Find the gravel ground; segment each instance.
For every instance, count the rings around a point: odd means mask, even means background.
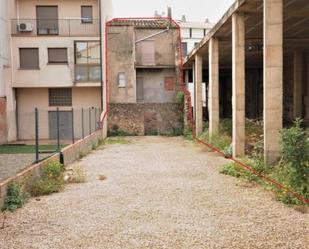
[[[160,248],[191,249],[204,248],[211,249],[215,248],[252,249],[258,248],[302,249],[308,248],[309,215],[301,213],[274,200],[271,194],[258,187],[250,187],[242,185],[237,179],[218,173],[220,167],[226,160],[200,147],[184,141],[180,138],[142,137],[131,138],[132,144],[122,144],[108,145],[91,154],[80,162],[87,171],[88,179],[86,183],[68,186],[64,192],[41,198],[37,200],[33,199],[23,208],[8,217],[5,229],[0,230],[0,249],[15,249],[76,248],[95,249]],[[108,178],[103,181],[99,181],[100,174]]]

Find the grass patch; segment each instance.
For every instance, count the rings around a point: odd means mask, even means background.
[[[0,145],[0,154],[30,154],[35,153],[35,145]],[[56,151],[57,149],[57,145],[40,145],[39,147],[39,151]],[[65,145],[61,145],[60,147],[61,149],[67,146]]]
[[[104,143],[107,144],[129,144],[130,142],[126,139],[124,139],[126,138],[121,136],[119,137],[108,137],[105,141]]]
[[[32,196],[36,196],[47,195],[52,193],[56,193],[62,191],[64,188],[65,183],[64,180],[64,169],[63,165],[56,161],[50,163],[44,168],[43,169],[39,177],[29,184],[29,192],[30,192]]]

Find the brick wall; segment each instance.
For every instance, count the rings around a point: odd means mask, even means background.
[[[146,103],[124,104],[118,104],[114,103],[109,105],[109,109],[108,122],[109,133],[112,134],[118,131],[124,132],[128,134],[135,135],[153,135],[160,134],[164,135],[171,134],[175,133],[176,130],[182,129],[182,122],[181,122],[183,110],[181,105],[176,103]]]

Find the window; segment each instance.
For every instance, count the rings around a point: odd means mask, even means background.
[[[38,48],[21,48],[19,49],[20,55],[20,69],[39,69],[39,52]]]
[[[164,86],[165,91],[173,91],[174,89],[174,77],[165,77]]]
[[[190,38],[192,38],[192,28],[190,28]]]
[[[150,41],[149,40],[141,42],[141,52],[142,64],[145,65],[155,65],[155,50],[154,41]]]
[[[49,91],[49,106],[72,106],[72,89],[70,88],[50,88]]]
[[[182,54],[184,57],[187,56],[187,51],[188,53],[187,48],[187,44],[188,43],[184,42],[182,44]]]
[[[92,23],[93,21],[93,15],[92,6],[81,6],[81,19],[82,23]]]
[[[75,81],[80,82],[96,82],[100,81],[101,68],[100,65],[100,43],[97,41],[77,41],[79,42],[75,42]]]
[[[123,88],[126,87],[126,77],[125,73],[122,72],[118,74],[118,86],[119,88]]]
[[[48,48],[48,63],[53,64],[66,64],[68,63],[67,52],[67,48]]]
[[[58,35],[59,31],[58,24],[58,7],[56,6],[38,6],[36,7],[37,25],[37,34],[40,35]]]

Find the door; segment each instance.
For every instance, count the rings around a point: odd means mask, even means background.
[[[60,139],[71,139],[72,137],[72,120],[73,114],[72,116],[72,111],[59,111],[59,131]],[[55,111],[50,111],[49,114],[49,138],[52,139],[57,139],[57,112]]]
[[[142,102],[144,99],[144,90],[143,81],[143,77],[137,76],[137,87],[136,85],[137,91],[137,100],[138,102]]]
[[[58,7],[56,6],[38,6],[36,7],[37,27],[37,34],[40,35],[55,35],[59,34],[58,19]]]

